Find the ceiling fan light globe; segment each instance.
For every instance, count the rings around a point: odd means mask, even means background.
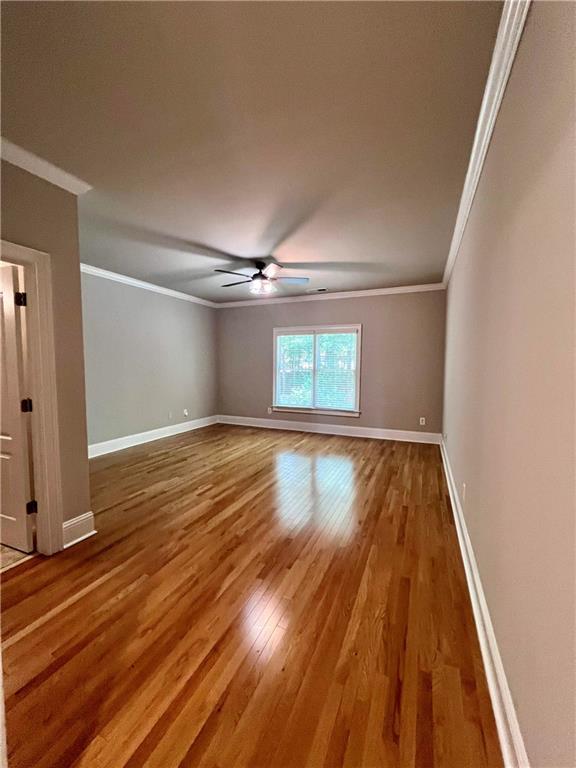
[[[264,278],[255,277],[252,281],[249,288],[250,292],[255,295],[268,295],[274,293],[277,289],[275,285],[268,279]]]

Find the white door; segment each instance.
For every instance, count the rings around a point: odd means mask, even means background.
[[[31,470],[29,460],[29,434],[28,425],[29,413],[23,412],[21,404],[26,395],[23,389],[24,373],[23,334],[25,326],[22,315],[26,307],[16,306],[15,293],[18,289],[18,270],[14,266],[3,264],[0,268],[0,317],[1,387],[0,461],[1,475],[0,539],[3,544],[27,552],[33,551],[33,517],[27,512],[27,502],[31,500],[30,489]]]

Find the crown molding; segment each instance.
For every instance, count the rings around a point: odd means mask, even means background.
[[[80,263],[80,269],[82,273],[116,282],[168,296],[174,298],[213,308],[217,308],[219,305],[213,302],[192,296],[188,294],[163,287],[118,273],[96,267],[85,263]]]
[[[81,262],[80,267],[82,273],[110,280],[172,297],[216,309],[224,309],[240,307],[286,303],[355,298],[365,298],[375,296],[436,291],[445,290],[443,283],[420,285],[406,286],[358,291],[340,292],[332,294],[319,294],[311,296],[297,296],[269,299],[259,299],[219,303],[203,299],[181,292],[87,264]]]
[[[24,170],[36,176],[77,196],[81,195],[91,190],[92,186],[45,160],[2,137],[1,142],[1,158],[7,162]]]
[[[367,298],[375,296],[414,293],[446,290],[443,283],[415,285],[352,291],[343,291],[332,293],[326,293],[311,295],[235,301],[216,303],[216,307],[225,309],[261,305],[333,300],[357,298]]]
[[[503,9],[481,107],[478,120],[471,154],[443,279],[444,286],[448,284],[457,258],[493,132],[496,121],[527,16],[531,0],[506,0]]]

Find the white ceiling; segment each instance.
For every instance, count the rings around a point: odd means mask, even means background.
[[[488,2],[220,3],[66,3],[4,2],[2,6],[2,133],[6,138],[93,185],[93,190],[80,198],[81,259],[87,263],[215,301],[248,299],[247,285],[222,290],[227,277],[213,273],[215,267],[235,268],[238,259],[273,255],[289,268],[282,274],[311,276],[309,288],[282,288],[283,296],[324,288],[335,292],[440,281],[450,244],[502,4]]]

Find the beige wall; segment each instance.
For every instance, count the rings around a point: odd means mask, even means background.
[[[216,414],[217,377],[216,372],[215,309],[87,274],[82,274],[88,427],[89,444],[91,444]],[[183,409],[188,409],[190,415],[184,416]]]
[[[76,197],[12,165],[2,162],[2,238],[17,244],[48,252],[51,257],[53,281],[55,347],[57,367],[57,389],[62,475],[63,513],[65,521],[90,510],[87,449],[81,304],[78,238],[77,207]]]
[[[465,514],[503,661],[533,768],[574,767],[575,688],[574,601],[575,565],[574,347],[575,167],[574,140],[574,6],[570,3],[534,3],[531,10],[503,102],[459,257],[449,286],[444,421],[449,453],[459,491],[466,482]]]
[[[441,432],[445,309],[445,291],[430,292],[387,295],[356,299],[325,300],[275,304],[218,310],[219,413],[226,415],[311,421],[343,425]],[[273,373],[273,328],[285,326],[362,323],[362,356],[360,406],[362,412],[359,418],[278,413],[269,415],[266,410],[272,403]],[[426,416],[426,426],[419,427],[419,416]]]

